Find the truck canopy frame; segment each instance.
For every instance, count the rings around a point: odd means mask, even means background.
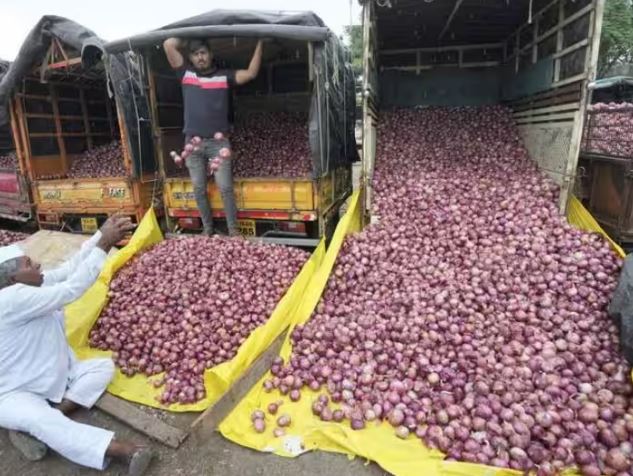
[[[338,38],[327,28],[319,17],[311,12],[297,12],[293,13],[239,10],[215,10],[170,24],[156,30],[105,44],[107,55],[117,61],[110,61],[109,67],[117,95],[124,89],[128,89],[127,95],[133,96],[135,100],[124,105],[124,118],[133,129],[133,122],[140,123],[150,117],[150,100],[144,92],[147,79],[143,77],[146,69],[142,64],[146,59],[148,51],[159,46],[167,38],[174,36],[192,38],[219,38],[229,44],[243,38],[266,38],[304,41],[311,44],[312,55],[311,78],[314,84],[311,102],[309,124],[309,136],[313,159],[313,177],[321,177],[336,167],[347,165],[358,158],[354,136],[354,110],[345,104],[355,104],[354,80],[348,54]],[[151,142],[151,127],[148,123],[141,132],[144,137],[139,143]]]
[[[378,110],[400,107],[441,105],[456,106],[503,104],[510,108],[532,159],[560,186],[559,209],[564,213],[574,184],[587,98],[587,84],[595,78],[604,5],[604,0],[462,0],[440,1],[390,0],[360,0],[363,7],[364,53],[364,151],[363,180],[366,190],[364,200],[366,212],[370,209]]]

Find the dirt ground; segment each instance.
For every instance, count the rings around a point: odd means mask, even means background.
[[[322,452],[312,452],[293,459],[289,459],[253,451],[230,442],[217,433],[206,444],[200,445],[193,439],[189,439],[176,451],[156,442],[152,442],[99,410],[83,411],[76,415],[76,420],[114,430],[118,436],[152,445],[158,452],[158,457],[146,474],[152,476],[240,476],[263,475],[288,476],[345,476],[349,475],[368,476],[380,476],[388,474],[372,463],[368,464],[362,459],[349,460],[346,456]],[[8,441],[7,432],[0,429],[0,475],[15,476],[125,476],[126,468],[118,463],[113,463],[103,472],[84,468],[69,462],[51,452],[40,462],[32,463],[24,460]]]

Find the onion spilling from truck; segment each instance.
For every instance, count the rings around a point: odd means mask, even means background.
[[[334,411],[342,411],[346,424],[357,430],[379,423],[393,426],[395,438],[418,438],[428,447],[441,450],[450,459],[553,475],[576,464],[584,475],[630,471],[633,440],[633,390],[629,376],[630,368],[619,353],[617,328],[605,312],[622,263],[602,237],[572,228],[557,210],[558,188],[531,163],[508,110],[498,107],[481,108],[403,110],[383,115],[379,130],[374,209],[379,221],[345,241],[323,297],[310,320],[292,331],[293,353],[287,361],[275,360],[263,389],[301,398],[296,392],[319,391],[322,396],[311,406],[315,417],[331,422]]]
[[[132,260],[119,272],[110,285],[109,301],[91,332],[90,343],[94,348],[114,350],[114,361],[125,375],[131,376],[137,373],[155,377],[152,381],[156,387],[165,387],[159,402],[166,405],[174,403],[190,404],[203,399],[206,394],[203,379],[205,370],[232,359],[240,346],[254,329],[266,322],[307,258],[307,253],[298,249],[276,245],[258,244],[239,239],[216,238],[188,238],[165,240]]]

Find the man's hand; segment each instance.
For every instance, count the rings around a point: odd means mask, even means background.
[[[102,235],[101,238],[96,246],[109,253],[110,248],[123,239],[127,233],[135,228],[135,226],[129,217],[125,217],[118,215],[113,215],[107,219],[100,229]]]

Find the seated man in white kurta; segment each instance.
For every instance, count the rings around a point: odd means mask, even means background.
[[[17,245],[0,248],[0,426],[10,430],[10,440],[29,460],[37,460],[44,456],[48,447],[75,463],[103,470],[110,458],[119,458],[129,463],[129,474],[140,475],[145,471],[153,455],[150,449],[130,442],[114,440],[114,432],[72,421],[67,415],[79,407],[90,408],[105,390],[113,375],[114,365],[109,358],[80,361],[76,358],[65,337],[63,307],[77,299],[96,281],[111,247],[123,238],[132,227],[130,220],[113,216],[103,226],[81,249],[75,256],[58,268],[42,273],[39,265],[31,261]]]

